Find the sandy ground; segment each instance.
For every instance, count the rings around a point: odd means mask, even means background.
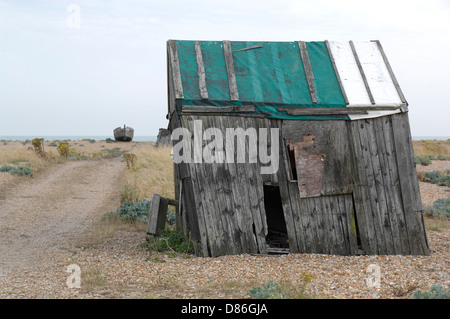
[[[180,256],[173,258],[167,253],[149,253],[139,246],[145,239],[143,231],[121,231],[99,244],[90,246],[80,245],[80,239],[103,214],[118,207],[119,185],[125,166],[120,157],[106,160],[70,161],[56,165],[32,178],[18,177],[0,180],[0,298],[245,298],[249,289],[271,280],[280,282],[286,280],[300,288],[305,274],[313,277],[307,287],[310,294],[322,298],[409,298],[416,289],[428,289],[433,283],[446,285],[450,282],[449,267],[449,231],[427,231],[432,256],[357,256],[351,257],[308,254],[295,254],[273,257],[243,255],[214,258],[185,257]],[[446,188],[429,189],[430,183],[421,183],[421,193],[425,204],[449,193]],[[71,288],[67,281],[70,275],[66,267],[76,263],[83,275],[80,288]],[[371,265],[378,267],[380,275],[379,286],[368,285],[368,279],[372,278]],[[450,161],[438,164],[449,168]],[[432,170],[435,166],[428,166],[420,169]]]
[[[67,248],[69,243],[77,238],[100,214],[104,214],[104,210],[109,202],[117,204],[118,190],[116,186],[123,171],[123,164],[119,157],[111,160],[83,161],[74,161],[55,166],[35,178],[22,179],[19,183],[3,183],[0,187],[1,198],[0,203],[0,274],[3,278],[14,269],[23,265],[36,266],[40,260],[46,261],[46,256],[53,254],[55,250],[63,250]]]

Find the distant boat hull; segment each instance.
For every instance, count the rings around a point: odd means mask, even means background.
[[[124,124],[124,127],[118,127],[115,129],[114,130],[114,137],[116,141],[123,141],[127,142],[132,141],[134,134],[134,129],[130,127],[126,127]]]

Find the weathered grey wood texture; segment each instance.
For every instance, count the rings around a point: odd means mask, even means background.
[[[207,256],[244,253],[265,253],[268,227],[265,214],[263,188],[264,183],[279,186],[291,252],[355,255],[362,252],[368,254],[407,254],[428,255],[429,251],[421,211],[420,196],[412,152],[412,147],[407,114],[398,114],[390,116],[360,121],[301,121],[275,120],[226,116],[182,116],[179,124],[193,132],[193,120],[202,120],[203,130],[210,128],[219,128],[224,132],[226,128],[280,128],[279,171],[274,175],[261,175],[260,163],[233,163],[186,163],[175,165],[177,178],[182,179],[182,208],[180,213],[187,217],[182,229],[190,233],[196,243],[198,255]],[[302,183],[318,182],[312,178],[295,181],[291,180],[289,163],[285,141],[302,142],[306,136],[314,135],[314,145],[308,144],[303,151],[322,155],[324,159],[319,194],[302,196],[298,186]],[[235,146],[246,141],[237,139]],[[202,141],[203,149],[210,141]],[[305,155],[306,166],[309,157]],[[245,147],[248,155],[248,142]],[[224,149],[226,141],[224,133]]]

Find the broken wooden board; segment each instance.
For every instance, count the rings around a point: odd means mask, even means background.
[[[158,236],[165,228],[166,218],[168,207],[168,205],[178,206],[178,201],[162,197],[158,194],[153,194],[150,206],[148,225],[147,227],[146,234],[147,237],[151,237]]]

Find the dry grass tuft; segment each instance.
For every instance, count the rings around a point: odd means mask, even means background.
[[[414,140],[413,143],[414,155],[421,156],[443,156],[447,157],[450,156],[450,140]]]
[[[144,198],[151,200],[152,194],[159,194],[164,197],[174,198],[174,186],[173,163],[170,155],[171,147],[141,147],[133,152],[137,157],[135,166],[125,174],[124,190],[121,196],[121,202],[127,201],[136,202]]]
[[[38,171],[48,167],[51,163],[38,155],[31,149],[29,149],[31,145],[24,145],[20,143],[8,143],[5,145],[0,145],[0,166],[7,165],[21,165],[29,163],[34,171]]]

